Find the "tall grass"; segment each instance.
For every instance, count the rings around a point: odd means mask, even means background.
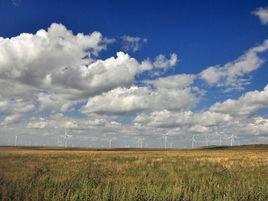
[[[110,201],[114,200],[161,201],[183,200],[187,201],[234,200],[246,200],[251,201],[258,200],[268,201],[268,151],[239,150],[219,151],[215,150],[173,151],[71,151],[22,150],[2,149],[0,153],[0,200],[45,200],[52,201],[62,200],[71,201],[75,200]]]

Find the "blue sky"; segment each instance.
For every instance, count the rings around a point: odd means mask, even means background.
[[[108,37],[115,38],[124,35],[137,36],[148,39],[148,42],[139,52],[132,54],[139,59],[156,56],[159,52],[164,53],[176,52],[180,57],[181,61],[174,71],[178,73],[197,73],[209,66],[226,63],[235,59],[243,53],[244,51],[265,39],[268,33],[267,27],[261,26],[258,18],[251,15],[252,11],[259,7],[265,7],[267,3],[264,1],[208,1],[138,1],[80,1],[76,2],[70,1],[44,1],[40,2],[23,0],[14,0],[15,4],[12,1],[2,0],[0,5],[0,19],[1,25],[0,32],[1,36],[8,37],[15,36],[22,32],[27,32],[32,33],[41,28],[48,27],[51,23],[56,22],[63,24],[75,33],[81,32],[86,33],[97,31]],[[119,49],[115,47],[102,54],[105,56],[109,56]],[[255,86],[261,90],[265,83],[258,81]]]
[[[32,109],[16,116],[14,111],[8,111],[0,108],[0,119],[7,130],[2,135],[4,144],[11,135],[8,130],[17,126],[29,131],[31,122],[45,124],[37,132],[44,133],[47,128],[53,127],[53,121],[61,122],[65,125],[69,121],[90,131],[97,137],[105,135],[105,125],[100,128],[86,127],[82,121],[102,121],[108,123],[109,131],[111,122],[117,122],[121,124],[122,131],[117,127],[113,131],[117,142],[121,147],[120,140],[121,133],[125,129],[148,136],[148,131],[153,129],[156,134],[148,137],[154,138],[162,133],[189,133],[187,137],[209,133],[213,140],[220,129],[225,131],[226,138],[234,131],[237,136],[241,135],[241,140],[246,138],[253,143],[257,140],[262,140],[268,132],[267,106],[265,92],[265,87],[268,83],[268,55],[265,44],[268,34],[268,25],[265,20],[268,5],[266,1],[253,1],[249,0],[233,1],[102,1],[56,1],[0,0],[0,37],[7,39],[13,37],[18,37],[22,33],[28,33],[35,34],[38,30],[43,29],[47,32],[52,23],[60,24],[72,32],[74,38],[79,32],[88,35],[95,31],[99,32],[105,40],[101,39],[105,46],[102,50],[97,50],[99,46],[84,45],[97,51],[96,55],[90,54],[91,63],[113,57],[121,51],[128,55],[140,64],[147,59],[153,67],[141,71],[141,65],[135,74],[127,80],[118,81],[116,77],[109,77],[110,86],[105,85],[107,77],[98,76],[96,83],[101,83],[98,89],[77,81],[78,77],[72,78],[72,74],[64,74],[65,84],[57,73],[52,70],[46,74],[56,79],[46,87],[40,81],[45,77],[40,77],[47,65],[51,65],[51,69],[56,68],[64,68],[69,65],[78,65],[75,61],[61,62],[62,57],[52,57],[61,64],[46,62],[35,66],[37,61],[46,56],[36,57],[34,62],[22,61],[19,54],[16,54],[16,45],[12,46],[3,43],[2,61],[0,69],[12,68],[12,65],[19,69],[26,68],[19,73],[25,77],[15,77],[8,71],[0,71],[6,85],[14,82],[18,84],[18,91],[29,96],[23,96],[18,92],[0,93],[3,103],[14,105],[22,104],[33,105]],[[192,111],[196,115],[230,115],[222,117],[227,122],[223,126],[221,119],[219,125],[191,121],[189,129],[177,122],[170,126],[167,117],[177,118],[188,111]],[[123,102],[118,101],[118,105],[123,105],[132,98],[130,103],[126,103],[126,107],[115,108],[109,104],[118,93],[125,98]],[[250,52],[248,57],[241,67],[235,64],[244,55],[254,47],[266,49]],[[259,90],[257,95],[264,100],[261,106],[249,98],[255,90]],[[151,116],[163,115],[163,111],[168,111],[162,123],[149,124],[155,121]],[[166,89],[166,83],[177,83],[179,88],[173,89],[175,94],[165,94],[170,90],[170,86]],[[233,107],[237,108],[236,104],[247,105],[236,112],[244,115],[239,117],[231,112]],[[253,124],[248,134],[243,136],[240,127]],[[212,67],[220,70],[215,73],[205,75],[207,68]],[[158,80],[175,76],[177,79],[167,79],[158,83],[147,83],[153,80]],[[142,93],[153,93],[157,93],[155,98],[149,98]],[[238,121],[241,125],[232,125],[225,119],[230,117],[230,121]],[[71,107],[65,110],[58,107],[68,103]],[[155,63],[159,55],[163,56],[162,63]],[[230,106],[225,102],[231,98],[235,103]],[[171,53],[176,55],[176,62],[172,63]],[[189,146],[184,142],[177,142],[178,146]],[[213,82],[213,76],[221,76],[218,81]],[[184,79],[189,79],[187,84],[181,81],[181,74]],[[79,96],[73,94],[74,89],[83,95]],[[12,58],[17,62],[12,64],[7,58]],[[44,98],[44,93],[55,97]],[[68,57],[79,57],[81,52],[77,55],[68,55]],[[8,120],[13,118],[17,120],[8,124]],[[157,99],[156,103],[143,104]],[[262,126],[256,125],[258,121],[263,122]],[[60,91],[65,87],[71,91]],[[257,63],[250,64],[255,58]],[[62,135],[60,130],[55,136]],[[235,66],[235,70],[230,70],[231,66]],[[28,50],[26,44],[22,49]],[[112,69],[108,74],[114,74]],[[228,63],[230,67],[223,67]],[[41,101],[50,101],[45,104]],[[23,53],[28,58],[29,54]],[[40,120],[40,116],[46,118]],[[145,130],[140,130],[139,126]],[[58,27],[53,29],[62,29]],[[190,117],[194,119],[199,117]]]

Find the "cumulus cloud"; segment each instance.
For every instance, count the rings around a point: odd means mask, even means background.
[[[87,104],[81,109],[85,113],[109,113],[118,114],[130,112],[134,112],[148,110],[148,111],[155,110],[160,110],[164,109],[173,110],[185,110],[190,108],[195,105],[198,101],[201,94],[198,88],[190,87],[193,83],[195,75],[180,74],[180,75],[169,76],[167,77],[144,81],[145,86],[141,87],[136,86],[132,86],[128,88],[116,88],[110,91],[94,97],[89,98]]]
[[[252,13],[258,17],[259,17],[260,20],[263,25],[266,25],[268,22],[268,8],[261,8],[263,7],[259,8],[252,12]]]
[[[65,117],[62,113],[59,113],[55,114],[45,118],[41,117],[41,118],[34,117],[28,122],[27,127],[28,128],[42,129],[47,128],[69,128],[69,129],[78,127],[78,124],[76,120],[72,118],[69,117]]]
[[[47,127],[48,126],[48,122],[43,118],[41,118],[37,120],[35,119],[34,121],[32,118],[32,120],[28,122],[27,127],[27,128],[34,129],[43,129]]]
[[[236,100],[232,99],[228,99],[225,101],[221,103],[217,103],[210,107],[210,110],[216,112],[228,114],[230,114],[234,116],[239,115],[249,115],[255,113],[261,109],[261,108],[268,107],[268,86],[267,84],[263,91],[251,91],[242,96],[238,99]]]
[[[131,51],[135,52],[139,50],[140,50],[140,49],[144,43],[147,43],[147,40],[148,39],[144,38],[143,39],[139,37],[127,36],[126,35],[122,37],[122,47],[124,51]]]
[[[199,74],[201,79],[205,80],[209,85],[213,86],[224,87],[228,87],[232,89],[242,89],[244,85],[246,85],[251,82],[248,81],[250,80],[243,78],[251,72],[256,70],[263,64],[264,60],[259,57],[258,54],[267,51],[268,47],[268,40],[265,40],[262,44],[249,49],[249,50],[244,54],[234,61],[228,63],[223,66],[213,66],[208,68],[204,70]]]
[[[161,68],[167,68],[172,67],[176,65],[178,61],[177,55],[174,53],[170,55],[170,59],[166,58],[165,56],[161,54],[156,57],[154,63],[152,64],[156,67]]]
[[[73,104],[77,103],[75,101],[71,101],[64,97],[65,96],[61,94],[59,95],[55,94],[43,93],[39,93],[38,95],[37,93],[36,99],[38,102],[38,110],[42,112],[42,111],[55,113],[56,112],[61,111],[59,112],[64,112],[71,108]]]
[[[94,32],[90,35],[85,35],[81,33],[75,35],[60,24],[52,24],[47,31],[43,30],[36,31],[36,34],[23,33],[18,36],[11,38],[0,38],[0,80],[6,80],[13,81],[36,88],[38,87],[46,89],[50,87],[51,83],[57,83],[58,80],[54,80],[55,76],[53,76],[60,74],[65,77],[67,69],[71,68],[75,77],[81,74],[80,69],[94,62],[90,56],[97,55],[102,50],[106,48],[106,41],[99,32]],[[71,83],[75,85],[70,88],[79,88],[78,83]],[[72,81],[72,77],[68,78],[67,85]]]
[[[86,98],[101,94],[118,87],[130,87],[133,83],[137,75],[155,68],[160,68],[172,66],[176,63],[176,55],[172,55],[170,60],[161,55],[161,59],[155,65],[148,59],[140,62],[123,52],[117,52],[116,57],[112,57],[105,59],[96,59],[100,51],[104,50],[111,41],[111,40],[104,38],[98,31],[88,35],[82,33],[74,34],[63,25],[54,23],[46,30],[41,29],[34,34],[24,33],[12,38],[0,38],[0,78],[1,88],[0,95],[10,98],[19,98],[38,101],[39,111],[57,112],[59,111],[63,112],[71,108],[72,105]]]
[[[22,99],[9,99],[1,98],[0,101],[0,124],[2,125],[6,125],[18,122],[25,113],[29,113],[34,111],[35,110],[35,106],[32,102],[26,101]]]
[[[84,65],[90,63],[90,60],[82,59],[93,55],[97,55],[101,50],[105,49],[106,45],[100,33],[99,32],[95,32],[90,35],[79,34],[75,35],[60,24],[52,24],[47,31],[43,30],[36,31],[36,34],[23,33],[18,36],[11,38],[0,38],[0,59],[1,73],[2,77],[7,76],[10,78],[18,78],[21,82],[31,84],[31,82],[38,83],[38,79],[44,78],[47,74],[55,69],[72,66]],[[29,74],[33,75],[30,80],[25,79]]]
[[[117,114],[136,111],[151,110],[159,110],[163,109],[174,110],[184,110],[190,108],[198,102],[198,98],[192,92],[190,88],[181,89],[159,88],[155,90],[151,89],[148,87],[139,87],[133,86],[129,88],[117,88],[101,95],[90,98],[85,106],[82,110],[85,113],[113,113]]]
[[[190,130],[189,131],[193,133],[208,133],[209,132],[209,128],[204,126],[198,125],[194,125],[188,129]]]
[[[157,111],[147,114],[148,113],[143,113],[137,116],[134,120],[134,122],[140,124],[155,127],[184,127],[189,129],[193,127],[198,125],[201,127],[208,127],[217,126],[223,124],[225,124],[232,120],[232,118],[230,115],[226,114],[217,113],[208,111],[204,112],[200,112],[184,111],[183,112],[179,111],[175,111],[161,110],[162,111]]]
[[[256,117],[254,118],[253,118],[251,122],[245,126],[245,132],[249,132],[253,134],[258,135],[264,134],[267,135],[268,133],[268,119],[261,117]]]
[[[213,66],[206,69],[197,75],[187,74],[167,75],[156,78],[150,77],[150,73],[160,71],[165,73],[167,69],[175,66],[178,61],[177,55],[173,53],[168,57],[161,54],[154,59],[147,58],[141,62],[124,52],[117,52],[115,56],[104,58],[99,58],[99,53],[105,49],[112,40],[104,38],[98,31],[90,34],[74,33],[61,24],[53,24],[46,30],[42,29],[33,34],[29,33],[24,33],[11,38],[0,38],[0,124],[4,128],[11,124],[26,123],[27,129],[39,129],[48,135],[52,133],[63,134],[65,128],[81,136],[93,135],[97,140],[99,136],[111,135],[119,137],[134,136],[160,136],[167,132],[171,135],[211,134],[219,132],[225,133],[263,135],[267,132],[267,118],[258,116],[258,111],[268,106],[268,85],[261,91],[251,91],[237,99],[231,99],[213,104],[209,109],[197,112],[195,107],[205,93],[198,79],[202,79],[212,86],[239,89],[251,81],[245,76],[259,68],[264,61],[259,54],[268,49],[268,41],[250,49],[237,59],[222,66]],[[136,51],[140,48],[140,44],[144,42],[141,38],[125,36],[123,40],[128,41],[128,50]],[[131,118],[121,120],[130,113]]]
[[[37,118],[35,117],[31,118],[27,125],[27,128],[44,129],[61,129],[59,130],[65,129],[81,131],[86,130],[94,131],[94,133],[98,133],[117,132],[115,131],[121,132],[117,129],[120,129],[121,125],[120,123],[113,119],[109,117],[94,115],[96,116],[92,115],[89,117],[81,118],[77,118],[66,116],[61,113],[56,113],[58,114],[51,115],[45,118]]]
[[[54,23],[49,27],[47,31],[42,29],[33,34],[27,33],[23,33],[18,36],[10,38],[0,38],[0,72],[1,94],[6,97],[22,97],[26,98],[38,91],[45,91],[62,92],[65,88],[64,92],[69,91],[69,93],[78,93],[82,84],[75,80],[81,80],[85,82],[82,75],[81,69],[93,62],[92,57],[97,56],[100,51],[106,48],[106,46],[110,41],[104,38],[99,32],[94,32],[88,36],[81,33],[74,35],[71,31],[66,29],[63,25]],[[64,86],[61,85],[64,78],[66,81]],[[68,73],[73,75],[67,78]]]
[[[155,87],[161,89],[161,88],[170,89],[183,89],[193,84],[195,77],[195,75],[185,74],[179,74],[177,75],[172,75],[172,76],[157,78],[159,79],[145,81],[146,84],[151,84]]]

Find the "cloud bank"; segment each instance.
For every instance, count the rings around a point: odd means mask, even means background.
[[[243,138],[265,137],[268,132],[268,121],[267,116],[261,114],[268,108],[268,84],[261,90],[250,91],[237,98],[231,98],[213,102],[205,108],[198,107],[207,98],[206,93],[212,89],[222,89],[227,93],[234,90],[241,91],[251,83],[250,75],[264,65],[265,59],[261,56],[268,50],[268,41],[264,40],[261,44],[251,47],[235,60],[222,65],[217,65],[206,67],[200,72],[195,74],[177,73],[171,73],[179,64],[180,60],[175,52],[165,55],[160,53],[153,58],[148,58],[140,60],[121,50],[106,58],[102,58],[100,53],[109,49],[109,45],[118,41],[104,37],[100,32],[94,32],[89,34],[79,33],[74,33],[61,24],[52,23],[48,28],[39,30],[35,33],[23,33],[11,38],[0,37],[0,124],[5,131],[5,135],[12,135],[8,129],[15,129],[42,136],[62,136],[65,129],[76,134],[76,140],[89,138],[95,141],[110,137],[116,140],[127,141],[128,139],[142,136],[153,139],[160,139],[165,133],[171,137],[177,136],[208,135],[217,136],[221,134],[227,136],[234,134]],[[141,44],[147,42],[142,38],[130,36],[122,37],[124,51],[135,52],[139,51]],[[260,9],[255,12],[265,24],[265,14]]]

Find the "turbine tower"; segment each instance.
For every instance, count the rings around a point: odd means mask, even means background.
[[[219,134],[219,145],[222,146],[222,136],[223,135]]]
[[[60,134],[57,138],[57,146],[60,147],[62,143],[61,140],[62,136]]]
[[[206,133],[206,145],[208,148],[209,144],[208,133],[207,135]]]
[[[235,138],[236,138],[236,136],[232,134],[228,139],[230,139],[230,146],[233,146]]]
[[[15,139],[15,146],[17,146],[17,144],[18,136],[16,134]]]
[[[66,149],[68,146],[68,138],[71,138],[73,136],[68,134],[67,133],[66,129],[65,127],[64,140],[64,145]]]
[[[195,135],[193,135],[192,138],[192,147],[193,149],[196,142],[197,142],[195,138]]]
[[[112,143],[113,139],[111,137],[109,140],[109,146],[110,150],[112,147]]]
[[[137,138],[138,148],[143,148],[143,144],[144,138],[140,137]]]
[[[165,149],[167,149],[167,145],[168,135],[167,133],[164,137],[164,141]]]

